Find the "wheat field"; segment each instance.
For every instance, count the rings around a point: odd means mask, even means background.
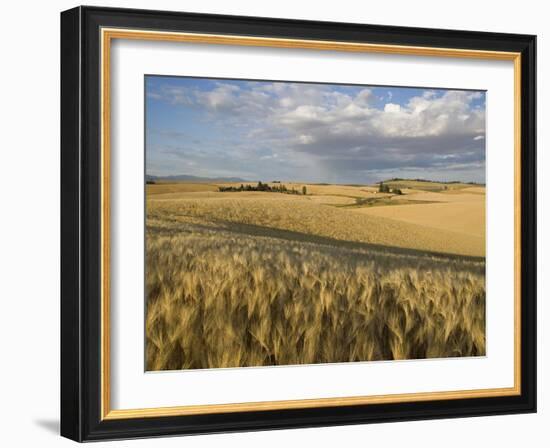
[[[377,197],[373,187],[307,185],[308,194],[301,196],[256,192],[218,193],[216,185],[200,185],[188,186],[147,185],[146,267],[146,370],[174,370],[473,356],[485,355],[485,267],[484,220],[474,212],[455,212],[453,222],[464,217],[470,224],[470,232],[461,232],[439,223],[438,213],[447,214],[454,203],[464,207],[464,201],[455,201],[459,191],[434,193],[432,184],[425,191],[411,190],[410,195],[441,194],[440,201],[415,199],[408,205],[361,207],[365,198]],[[414,223],[414,207],[419,207],[418,216],[426,216],[432,203],[435,225],[422,221]],[[480,200],[480,191],[471,192],[472,200]],[[391,213],[391,217],[375,215],[378,210]],[[393,199],[387,195],[377,195],[385,201]],[[467,196],[468,185],[461,186]],[[400,200],[407,201],[407,193]]]

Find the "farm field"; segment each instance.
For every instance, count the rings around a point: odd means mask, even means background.
[[[293,195],[272,191],[245,191],[257,184],[250,182],[162,182],[146,185],[146,358],[147,370],[164,370],[299,364],[485,355],[485,188],[481,185],[400,180],[386,182],[390,189],[401,193],[379,192],[378,185],[342,185],[282,183]],[[268,182],[269,189],[281,188],[281,182]]]
[[[374,207],[354,209],[358,212],[367,214],[371,216],[383,217],[420,225],[430,229],[441,229],[480,238],[480,247],[484,247],[485,243],[485,194],[471,193],[461,193],[447,192],[445,193],[413,193],[407,196],[411,199],[419,202],[409,205],[399,205],[388,207]]]

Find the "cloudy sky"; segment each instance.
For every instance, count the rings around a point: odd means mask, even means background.
[[[339,183],[369,183],[394,177],[485,182],[485,92],[413,88],[232,80],[176,77],[146,76],[146,172],[151,175],[171,175],[184,174],[207,177],[238,177],[249,180],[276,180]]]

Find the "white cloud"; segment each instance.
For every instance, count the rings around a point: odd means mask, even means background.
[[[423,91],[422,97],[426,99],[430,99],[435,97],[436,96],[436,92],[432,90],[428,90],[424,92]]]
[[[362,89],[357,95],[354,100],[354,101],[357,105],[362,106],[364,107],[369,105],[369,104],[372,100],[372,93],[370,89]]]
[[[236,102],[238,95],[239,89],[237,86],[228,84],[218,84],[217,87],[210,91],[195,91],[194,95],[198,102],[210,109],[217,110],[226,110],[235,107],[238,103]]]
[[[241,143],[239,157],[246,159],[246,151],[258,151],[258,146],[268,147],[283,155],[285,160],[300,159],[307,155],[312,164],[312,156],[321,164],[344,171],[410,169],[436,167],[448,160],[464,171],[466,166],[478,167],[480,163],[484,164],[485,113],[484,107],[474,107],[472,103],[484,95],[480,92],[447,90],[442,94],[432,90],[428,90],[402,104],[387,102],[381,110],[371,89],[337,89],[332,86],[294,83],[245,82],[240,88],[233,83],[219,82],[210,90],[201,90],[195,87],[166,88],[159,92],[151,92],[151,98],[163,97],[168,102],[205,109],[211,115],[214,125],[233,129],[240,126],[247,128],[245,136],[250,141]],[[275,157],[264,154],[257,157],[266,161]],[[393,92],[387,91],[387,99],[391,102]]]
[[[314,142],[314,138],[310,135],[300,135],[298,138],[300,143],[303,144],[310,144]]]
[[[396,112],[400,112],[401,107],[400,106],[400,105],[392,103],[386,103],[384,107],[384,112],[394,113]]]

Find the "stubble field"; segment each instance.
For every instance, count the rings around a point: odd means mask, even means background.
[[[218,192],[231,184],[184,183],[147,185],[146,276],[146,370],[166,370],[299,364],[485,355],[485,244],[484,187],[464,184],[442,184],[401,181],[402,195],[380,193],[372,186],[285,184],[300,191],[306,185],[306,196],[256,191]]]

